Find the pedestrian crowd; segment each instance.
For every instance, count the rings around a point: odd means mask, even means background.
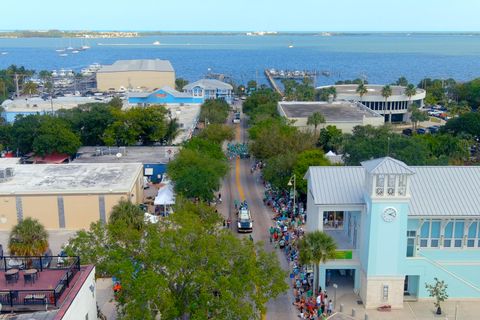
[[[227,157],[229,160],[233,160],[237,158],[243,159],[248,158],[249,158],[248,145],[245,143],[228,143],[227,146]]]
[[[300,319],[325,319],[332,314],[334,308],[333,303],[328,297],[327,293],[320,287],[316,291],[313,285],[313,272],[300,264],[299,259],[299,255],[298,244],[304,233],[303,227],[307,218],[303,202],[296,203],[294,209],[293,202],[293,198],[289,192],[276,190],[267,183],[265,183],[264,205],[270,207],[273,212],[273,223],[269,230],[269,240],[275,248],[283,251],[291,269],[290,278],[292,282],[293,290],[294,303],[299,313]]]

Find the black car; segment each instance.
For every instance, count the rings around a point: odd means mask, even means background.
[[[411,128],[407,128],[407,129],[402,130],[402,134],[406,135],[407,136],[411,136],[413,132]]]
[[[422,128],[418,128],[416,131],[417,134],[425,134],[427,133],[426,129]]]

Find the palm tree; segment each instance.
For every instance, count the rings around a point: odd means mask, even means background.
[[[360,96],[360,100],[362,103],[362,99],[364,95],[368,93],[368,90],[366,86],[362,83],[360,84],[359,84],[356,90],[356,91],[359,95]]]
[[[49,246],[48,241],[48,234],[42,224],[38,220],[30,218],[26,218],[13,227],[10,234],[8,247],[11,255],[26,256],[39,256],[44,254],[47,250]]]
[[[328,93],[330,97],[330,94],[333,98],[333,100],[335,100],[337,96],[337,92],[336,87],[332,86],[331,85],[328,89]]]
[[[381,93],[382,95],[385,99],[384,112],[384,117],[386,113],[386,111],[388,98],[392,95],[392,90],[390,86],[391,85],[385,85],[382,89]],[[390,114],[389,121],[391,124],[392,111],[390,107]]]
[[[129,227],[137,230],[141,230],[144,226],[144,212],[139,206],[134,204],[129,201],[125,200],[120,200],[120,202],[113,207],[109,219],[109,223],[112,224],[119,223],[123,223]]]
[[[28,95],[33,95],[38,93],[38,88],[37,84],[31,81],[25,83],[23,87],[22,93]]]
[[[317,129],[318,125],[326,122],[325,118],[322,114],[318,112],[315,112],[309,116],[307,120],[307,125],[313,125],[314,127],[314,133],[316,137]]]
[[[404,93],[409,99],[409,106],[411,103],[411,98],[417,93],[416,88],[413,84],[408,84],[406,88],[405,89]]]
[[[319,263],[326,263],[330,259],[336,258],[335,257],[337,246],[334,239],[326,233],[319,231],[315,231],[306,234],[299,242],[299,257],[300,263],[305,264],[314,264],[314,280],[315,278],[314,289],[316,290],[319,285]]]

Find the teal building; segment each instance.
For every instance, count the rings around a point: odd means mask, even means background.
[[[321,287],[329,289],[334,283],[350,287],[359,297],[367,309],[389,304],[394,308],[403,308],[403,302],[429,298],[424,283],[432,283],[434,276],[446,282],[450,299],[480,299],[480,167],[450,166],[411,166],[390,157],[364,161],[359,167],[310,167],[305,177],[308,183],[306,231],[320,230],[329,234],[336,240],[338,249],[336,258],[320,265],[319,279]]]

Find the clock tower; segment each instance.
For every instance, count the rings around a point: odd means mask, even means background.
[[[366,205],[366,211],[362,218],[362,238],[360,247],[361,273],[361,288],[360,293],[366,308],[373,308],[383,305],[388,304],[395,308],[403,307],[403,293],[405,273],[404,266],[406,255],[406,236],[410,196],[410,178],[415,172],[404,163],[389,157],[362,162],[365,172],[365,181],[364,198]]]

